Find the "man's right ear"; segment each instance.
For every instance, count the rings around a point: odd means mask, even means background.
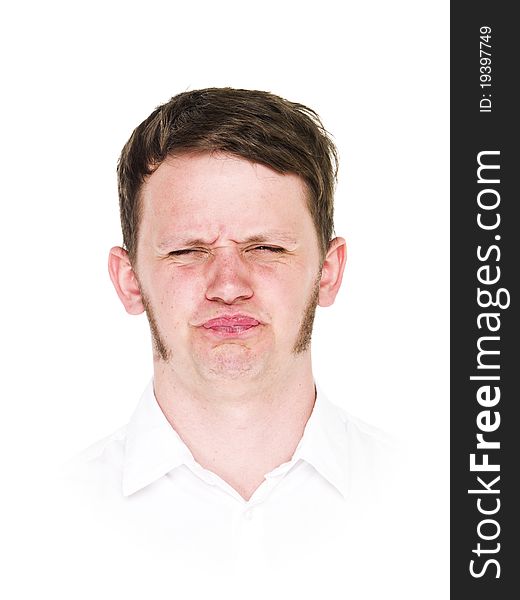
[[[145,309],[142,300],[139,284],[129,259],[128,252],[120,247],[113,247],[110,251],[108,265],[110,277],[117,293],[126,310],[129,314],[136,315],[143,313]]]

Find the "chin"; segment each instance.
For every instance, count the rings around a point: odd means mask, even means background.
[[[209,379],[218,380],[245,380],[254,378],[261,374],[264,370],[264,362],[258,354],[250,349],[238,344],[224,344],[216,348],[198,364],[198,371],[202,373]]]

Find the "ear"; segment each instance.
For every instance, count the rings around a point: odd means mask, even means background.
[[[323,307],[329,306],[333,304],[341,284],[347,256],[346,247],[346,241],[342,238],[337,237],[330,242],[328,251],[323,262],[318,304]]]
[[[108,265],[110,277],[117,293],[126,310],[129,314],[136,315],[141,314],[145,310],[143,305],[141,293],[137,278],[129,259],[128,252],[120,247],[115,247],[110,250]]]

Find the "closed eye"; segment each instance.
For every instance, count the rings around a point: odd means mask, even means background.
[[[204,250],[196,248],[188,248],[186,249],[182,249],[169,252],[170,257],[171,256],[180,256],[195,253],[205,252]]]
[[[251,249],[253,250],[266,251],[268,252],[281,253],[285,252],[285,248],[262,245],[258,246],[256,246]]]

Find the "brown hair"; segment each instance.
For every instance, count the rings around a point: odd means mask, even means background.
[[[132,262],[136,259],[138,232],[141,212],[140,193],[143,183],[169,155],[192,151],[220,151],[268,166],[280,173],[291,173],[301,176],[306,183],[309,191],[308,206],[317,231],[321,253],[324,257],[333,234],[333,197],[337,173],[337,154],[335,146],[316,113],[306,106],[288,101],[269,92],[226,88],[209,88],[181,93],[159,107],[135,129],[122,151],[118,164],[118,184],[123,241]]]

